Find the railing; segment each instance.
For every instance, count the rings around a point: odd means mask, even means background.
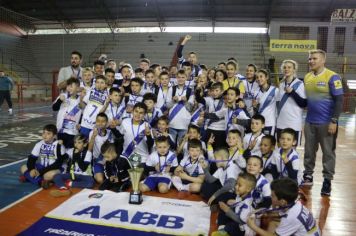
[[[26,101],[51,101],[52,93],[51,88],[51,84],[29,84],[25,83],[27,84],[17,84],[17,91],[16,91],[19,104],[23,104],[25,100]]]
[[[35,73],[31,70],[22,65],[20,64],[22,63],[17,62],[15,59],[11,58],[10,61],[10,70],[13,71],[13,66],[16,66],[26,71],[22,71],[16,70],[16,72],[23,72],[27,73],[27,81],[29,84],[30,80],[30,76],[31,74],[34,78],[38,79],[44,83],[46,83],[45,80]]]

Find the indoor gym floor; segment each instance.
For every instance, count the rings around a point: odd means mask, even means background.
[[[15,115],[11,118],[3,109],[0,115],[0,231],[2,236],[15,235],[28,227],[69,197],[57,198],[50,197],[48,190],[43,190],[28,183],[18,183],[19,168],[25,161],[33,146],[40,138],[42,126],[48,123],[55,123],[55,118],[48,104],[33,104],[24,109],[15,109]],[[322,182],[321,169],[321,154],[319,150],[317,161],[314,186],[311,190],[303,189],[307,197],[306,205],[317,219],[324,236],[353,235],[356,231],[356,177],[355,173],[356,167],[356,117],[352,114],[343,114],[341,119],[337,145],[337,158],[336,173],[331,197],[320,197],[320,191]],[[202,199],[197,195],[172,190],[167,194],[158,196],[173,198],[198,201]],[[215,224],[216,214],[212,214],[210,231],[215,230]],[[297,149],[303,156],[303,146]],[[81,189],[74,189],[75,194]],[[152,192],[150,195],[159,195]]]

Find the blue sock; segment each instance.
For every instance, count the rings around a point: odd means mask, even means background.
[[[29,181],[33,184],[37,185],[41,185],[40,184],[43,178],[40,176],[34,177],[34,178],[30,176],[30,172],[29,171],[25,171],[24,175],[28,181]]]

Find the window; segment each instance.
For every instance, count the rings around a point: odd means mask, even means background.
[[[280,39],[291,40],[308,40],[309,38],[309,27],[304,27],[286,26],[280,26]]]
[[[334,43],[334,53],[342,54],[344,53],[345,39],[345,34],[346,28],[344,27],[337,27],[335,28]]]
[[[318,27],[317,40],[317,48],[320,49],[324,50],[326,53],[327,51],[328,33],[328,27]]]

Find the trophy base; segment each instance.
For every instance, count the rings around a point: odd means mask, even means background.
[[[142,195],[143,194],[139,193],[131,192],[129,198],[129,204],[134,204],[138,205],[142,203],[143,200]]]

